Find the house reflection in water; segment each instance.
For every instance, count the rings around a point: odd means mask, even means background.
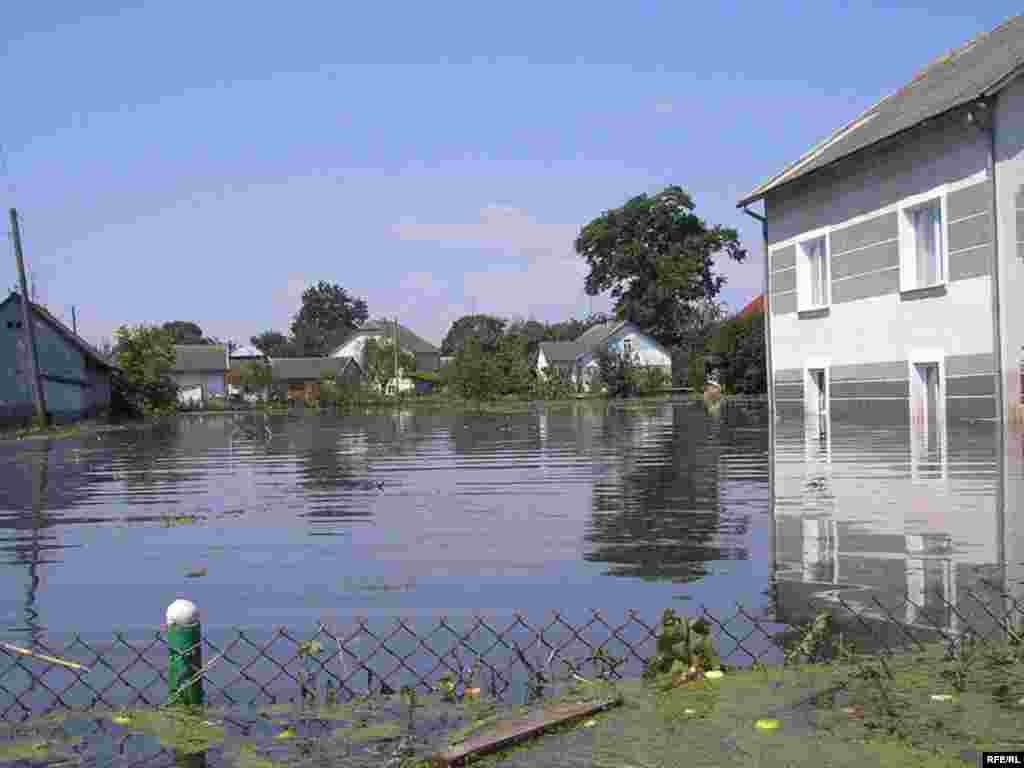
[[[941,410],[931,418],[915,418],[910,412],[902,424],[871,424],[862,414],[855,422],[825,419],[813,408],[779,408],[775,422],[772,497],[775,537],[773,593],[778,620],[803,623],[830,606],[838,619],[852,619],[839,600],[883,624],[887,614],[927,631],[963,632],[965,623],[987,635],[999,629],[995,620],[1011,609],[1010,597],[1021,599],[1024,538],[1018,505],[1022,481],[1022,433],[993,421],[963,420],[946,425]]]

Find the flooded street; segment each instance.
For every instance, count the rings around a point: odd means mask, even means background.
[[[270,417],[237,415],[183,417],[155,431],[119,432],[81,440],[16,442],[0,445],[0,519],[3,557],[0,604],[4,638],[15,643],[28,632],[54,640],[75,632],[106,639],[113,629],[149,631],[160,626],[165,606],[181,595],[199,604],[206,628],[337,625],[354,616],[508,615],[515,609],[540,617],[557,608],[579,621],[592,607],[617,617],[630,607],[654,617],[683,598],[715,608],[739,600],[750,607],[765,606],[769,559],[768,432],[764,405],[733,406],[710,418],[698,402],[640,404],[580,403],[506,415],[408,412],[394,415]]]
[[[957,614],[928,597],[1002,585],[1001,561],[1010,560],[1007,587],[1020,587],[1020,440],[1001,449],[992,421],[951,426],[942,444],[916,443],[907,427],[834,423],[824,437],[798,415],[781,413],[775,431],[774,482],[770,482],[768,411],[761,403],[729,404],[710,416],[698,402],[665,402],[637,404],[577,403],[510,414],[430,413],[278,417],[236,415],[183,417],[154,431],[123,431],[80,440],[7,442],[0,447],[3,574],[0,598],[4,637],[14,643],[28,632],[54,639],[73,633],[107,638],[112,630],[153,630],[173,598],[185,595],[200,605],[207,628],[336,625],[355,617],[510,615],[515,609],[537,617],[558,609],[579,620],[593,607],[615,617],[630,609],[655,617],[666,607],[726,613],[738,601],[753,611],[775,611],[786,620],[804,615],[811,597],[878,595],[903,619],[957,622]],[[905,592],[933,616],[907,616]],[[775,547],[777,587],[771,590],[770,548]]]

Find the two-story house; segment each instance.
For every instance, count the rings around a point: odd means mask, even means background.
[[[883,99],[739,201],[739,208],[763,200],[763,224],[767,255],[769,365],[771,393],[777,412],[800,408],[827,421],[850,417],[942,425],[960,419],[997,419],[1020,406],[1018,354],[1024,340],[1024,302],[1020,301],[1024,266],[1024,17],[1017,17],[934,62],[894,94]]]

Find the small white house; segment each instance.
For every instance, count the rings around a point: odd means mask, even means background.
[[[591,327],[573,342],[544,342],[540,345],[537,361],[538,374],[543,376],[549,367],[567,372],[572,382],[587,390],[598,384],[598,354],[602,349],[615,354],[626,354],[640,367],[662,369],[671,380],[672,364],[671,354],[661,345],[629,321],[611,321]]]
[[[179,388],[178,397],[180,402],[185,403],[201,402],[212,396],[225,396],[227,386],[226,378],[229,370],[229,364],[227,348],[221,345],[175,345],[176,361],[169,375]]]

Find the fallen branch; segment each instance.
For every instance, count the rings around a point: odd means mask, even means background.
[[[75,670],[83,670],[88,673],[89,668],[83,665],[73,662],[50,656],[36,653],[36,652],[6,643],[0,643],[0,648],[9,652],[43,661],[49,663],[66,667]]]

